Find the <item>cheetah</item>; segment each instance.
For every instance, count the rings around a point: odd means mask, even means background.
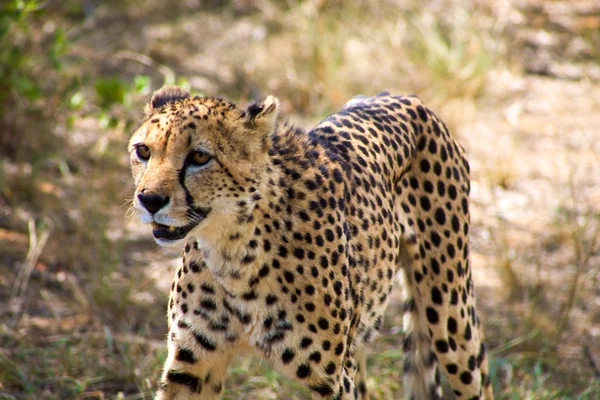
[[[407,394],[411,399],[444,399],[441,378],[443,372],[453,392],[446,395],[460,399],[493,399],[479,318],[476,313],[469,254],[469,167],[461,146],[452,138],[443,122],[415,96],[403,97],[383,93],[373,97],[358,97],[307,132],[279,118],[279,100],[271,95],[244,110],[223,99],[193,96],[179,87],[165,87],[154,93],[145,109],[145,116],[131,139],[128,147],[135,186],[134,207],[142,222],[150,224],[157,244],[182,248],[182,264],[173,280],[168,307],[168,354],[157,395],[158,399],[219,399],[230,360],[241,351],[250,350],[273,365],[281,373],[305,384],[317,399],[367,399],[365,348],[382,328],[382,320],[394,281],[399,281],[403,298],[404,358],[403,372]]]

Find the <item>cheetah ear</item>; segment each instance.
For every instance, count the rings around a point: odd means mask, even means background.
[[[182,88],[175,86],[165,86],[160,89],[154,93],[150,101],[146,106],[144,111],[146,116],[148,117],[155,113],[159,109],[167,104],[182,100],[190,97],[190,93],[186,90]]]
[[[269,95],[263,100],[252,104],[248,107],[244,117],[246,127],[252,129],[262,136],[267,135],[273,132],[279,114],[280,106],[279,101],[275,96]]]

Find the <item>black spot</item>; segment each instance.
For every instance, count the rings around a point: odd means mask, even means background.
[[[332,375],[336,372],[337,368],[335,363],[334,362],[330,362],[325,369],[326,373],[330,375]]]
[[[309,388],[313,391],[317,392],[319,394],[324,397],[328,397],[332,395],[334,392],[331,386],[327,384],[323,383],[322,384],[309,386]]]
[[[191,272],[198,273],[200,271],[201,267],[194,261],[190,261],[189,266],[189,268],[193,271]]]
[[[455,364],[448,364],[447,366],[446,364],[446,369],[448,372],[448,373],[453,375],[457,373],[458,371],[458,366]]]
[[[464,336],[465,340],[470,340],[472,337],[472,332],[470,323],[467,323],[467,327],[466,325]]]
[[[265,336],[265,341],[270,344],[278,342],[283,340],[284,338],[284,334],[280,331],[274,331],[276,332],[271,332],[266,335]]]
[[[437,340],[435,343],[436,350],[441,353],[447,353],[449,350],[448,344],[446,340]]]
[[[437,150],[437,144],[433,138],[431,138],[429,142],[429,144],[428,149],[431,154],[436,154]]]
[[[447,327],[448,331],[452,334],[456,334],[458,329],[457,322],[453,317],[449,317],[447,321]]]
[[[332,175],[334,179],[337,183],[342,183],[343,181],[343,176],[341,172],[337,169],[335,169],[332,171]]]
[[[458,293],[456,289],[452,289],[451,292],[450,304],[453,305],[457,305],[458,303]]]
[[[457,196],[457,191],[455,186],[453,185],[449,185],[448,190],[449,197],[453,200],[455,200]]]
[[[305,288],[305,293],[309,295],[313,295],[315,293],[315,289],[313,285],[307,285]]]
[[[334,284],[334,289],[336,293],[336,294],[340,296],[342,293],[342,283],[340,281],[336,281]]]
[[[180,361],[188,363],[192,363],[192,364],[197,362],[197,360],[194,354],[191,350],[184,348],[179,348],[176,358],[179,362]]]
[[[460,379],[463,384],[468,385],[472,382],[472,376],[470,372],[466,371],[460,374]]]
[[[437,232],[433,231],[432,233],[431,231],[430,237],[433,243],[438,248],[441,242],[441,238]]]
[[[293,273],[289,271],[285,271],[284,274],[285,280],[289,283],[293,283],[294,281],[294,275]]]
[[[178,372],[174,370],[170,370],[167,375],[166,379],[170,382],[186,386],[194,393],[201,393],[202,389],[202,381],[198,378],[189,374],[181,372]]]
[[[282,362],[285,364],[287,364],[294,358],[295,354],[294,350],[289,348],[288,348],[283,352],[282,357]]]
[[[325,256],[321,256],[320,259],[320,264],[322,268],[327,269],[329,266],[329,261],[327,257]]]
[[[459,219],[455,216],[453,216],[451,222],[453,231],[456,233],[459,233],[460,229],[460,223]]]
[[[302,364],[298,366],[296,374],[297,374],[297,377],[303,379],[307,377],[311,374],[311,367],[307,364]]]
[[[200,303],[200,307],[207,310],[212,311],[216,310],[216,303],[211,299],[202,299]]]
[[[437,287],[433,286],[431,290],[431,298],[433,303],[436,304],[441,305],[443,302],[442,295],[440,291]]]
[[[434,189],[432,182],[428,180],[426,180],[423,185],[426,192],[429,193],[433,193]]]
[[[447,247],[447,252],[450,258],[454,258],[456,253],[455,250],[455,248],[453,244],[448,244]]]
[[[307,336],[303,337],[300,343],[300,345],[302,348],[306,348],[310,346],[313,342],[313,340],[309,337],[305,337]]]
[[[431,260],[431,267],[433,271],[436,275],[440,274],[440,265],[437,259],[433,258]]]
[[[317,184],[318,183],[313,180],[306,180],[305,183],[306,188],[312,191],[316,190],[318,186]]]
[[[269,240],[265,239],[263,243],[263,248],[265,252],[269,252],[271,249],[271,244]]]
[[[350,385],[350,383],[347,377],[344,377],[343,380],[344,390],[345,388],[346,393],[349,393],[351,388]]]
[[[452,351],[456,351],[457,349],[457,345],[455,340],[451,337],[448,338],[448,343]]]
[[[286,258],[288,253],[288,251],[286,247],[282,245],[280,245],[278,251],[278,255],[283,258]]]
[[[266,277],[269,273],[269,269],[268,265],[264,264],[263,265],[259,271],[259,276],[262,278]]]
[[[319,247],[323,247],[325,242],[324,241],[323,237],[321,235],[317,235],[315,239],[316,243]]]
[[[213,294],[215,293],[215,289],[210,285],[208,284],[202,284],[201,287],[200,286],[202,292],[209,294]]]
[[[450,269],[448,269],[447,272],[447,279],[449,283],[452,283],[454,279],[454,272]]]
[[[330,242],[333,242],[335,238],[334,235],[333,231],[330,229],[326,229],[325,234],[326,239]]]
[[[323,330],[327,330],[329,327],[329,323],[327,319],[321,317],[318,322],[319,327]]]
[[[189,329],[190,327],[190,325],[186,322],[182,320],[179,320],[177,324],[178,327],[182,329]]]
[[[426,196],[421,196],[420,198],[420,202],[421,208],[425,211],[429,211],[431,208],[431,204],[429,198]]]
[[[446,221],[446,218],[444,210],[441,208],[437,208],[435,212],[435,216],[436,222],[441,225],[444,225]]]
[[[309,357],[309,361],[310,360],[316,363],[316,364],[320,363],[321,359],[321,355],[320,352],[316,351],[312,353],[311,353]]]
[[[439,316],[436,310],[431,307],[427,307],[426,309],[426,313],[428,321],[432,324],[437,324],[439,321]]]
[[[305,211],[302,210],[298,212],[298,216],[304,221],[306,222],[310,221],[310,217],[309,216]]]
[[[477,365],[477,361],[475,357],[474,356],[470,356],[468,360],[468,366],[469,370],[473,371],[475,370]]]
[[[437,187],[438,193],[440,196],[444,196],[446,191],[444,182],[440,180],[441,181],[438,181]]]
[[[270,305],[274,304],[277,300],[277,296],[276,296],[272,294],[268,294],[265,299],[267,305]]]
[[[254,290],[249,291],[251,292],[247,292],[242,295],[242,299],[246,301],[249,301],[257,299],[258,295],[257,294]]]
[[[305,251],[301,248],[295,248],[293,251],[294,256],[300,260],[304,259],[305,255]]]
[[[213,351],[216,349],[216,345],[212,340],[205,336],[201,333],[195,331],[194,335],[197,342],[208,351]]]

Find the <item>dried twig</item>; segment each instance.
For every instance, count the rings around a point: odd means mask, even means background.
[[[554,336],[556,341],[559,340],[566,327],[570,317],[570,313],[574,305],[580,280],[589,267],[589,260],[599,247],[600,241],[598,238],[600,235],[600,223],[594,224],[594,218],[587,213],[583,213],[583,222],[581,223],[576,220],[573,223],[573,231],[572,236],[574,244],[575,272],[568,289],[567,299],[561,308],[559,321],[556,328]],[[579,195],[574,180],[574,172],[572,172],[569,182],[571,197],[573,200],[573,209],[577,210]],[[587,208],[591,210],[592,206]],[[591,234],[587,233],[592,230]]]
[[[19,320],[22,314],[24,301],[28,286],[31,274],[46,244],[52,230],[51,224],[46,224],[46,229],[41,233],[41,237],[38,236],[33,218],[28,219],[29,237],[29,249],[26,258],[19,271],[12,288],[10,305],[13,313],[13,317],[10,322],[9,327],[15,327]]]

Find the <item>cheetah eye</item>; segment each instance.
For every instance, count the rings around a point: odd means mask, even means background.
[[[147,146],[143,144],[138,144],[136,147],[136,152],[138,157],[143,160],[145,161],[149,159],[151,154],[150,148]]]
[[[198,151],[192,151],[188,157],[188,158],[190,165],[197,166],[203,166],[207,165],[210,160],[211,162],[212,156],[209,154],[204,152]]]

